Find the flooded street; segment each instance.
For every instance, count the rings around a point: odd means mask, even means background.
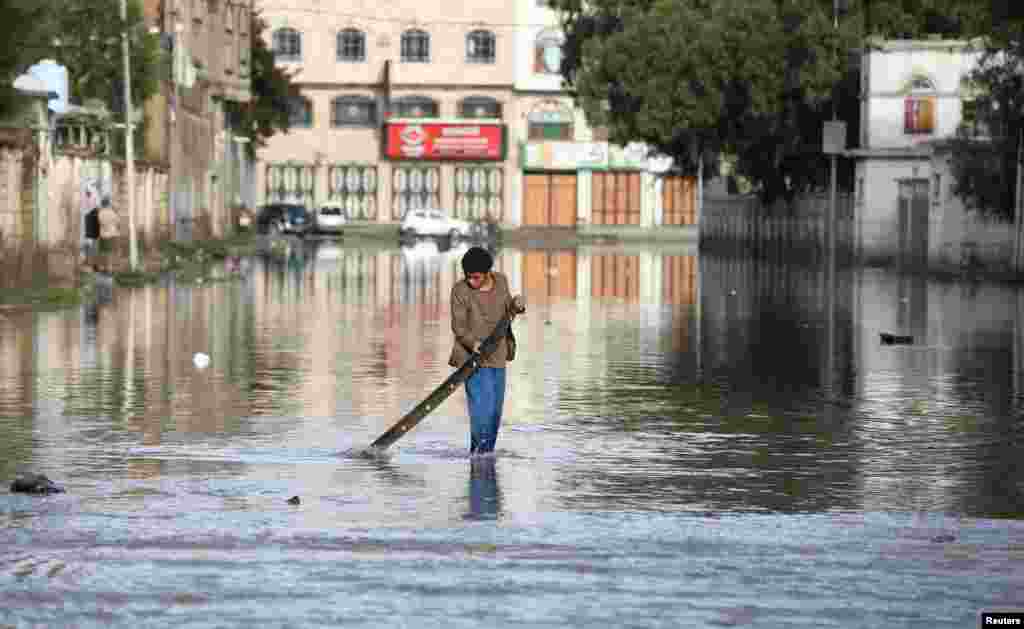
[[[281,256],[243,260],[243,280],[103,290],[97,303],[54,313],[0,312],[0,627],[499,627],[974,627],[980,610],[1024,608],[1024,423],[1024,292],[1004,285],[942,282],[876,270],[841,270],[831,286],[821,269],[698,255],[694,245],[595,245],[570,249],[502,248],[495,262],[530,308],[514,325],[520,353],[509,369],[504,421],[495,458],[469,459],[466,401],[461,389],[382,457],[361,457],[363,449],[447,377],[451,339],[448,299],[465,246],[295,243]],[[44,472],[68,492],[42,498],[6,492],[20,472]],[[912,336],[910,344],[882,344],[880,334]],[[196,367],[196,353],[209,355],[209,367]]]

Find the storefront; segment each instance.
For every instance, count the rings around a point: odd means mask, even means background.
[[[389,203],[391,220],[397,221],[410,209],[422,207],[450,208],[454,216],[468,220],[490,219],[504,222],[507,207],[506,190],[507,169],[505,163],[508,151],[506,126],[499,120],[453,120],[391,119],[385,123],[382,135],[382,154],[390,169]]]

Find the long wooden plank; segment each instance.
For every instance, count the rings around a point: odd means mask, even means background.
[[[478,354],[473,355],[454,372],[422,401],[373,442],[370,447],[379,450],[386,449],[418,424],[452,394],[464,382],[480,368],[480,362],[496,350],[499,342],[509,331],[514,314],[506,314],[498,323],[492,333],[482,343]]]

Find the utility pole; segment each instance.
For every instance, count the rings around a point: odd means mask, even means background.
[[[1021,172],[1024,165],[1024,127],[1018,131],[1018,144],[1017,149],[1015,197],[1014,201],[1015,211],[1015,229],[1013,265],[1013,270],[1018,273],[1024,270],[1024,233],[1024,217],[1022,213],[1024,209],[1022,202],[1022,193],[1024,193],[1024,173]]]
[[[138,255],[135,220],[135,174],[134,157],[133,110],[131,96],[131,75],[129,35],[127,27],[128,11],[127,0],[120,0],[120,16],[124,24],[124,29],[122,33],[122,51],[124,70],[125,148],[125,175],[126,199],[129,223],[129,258],[130,270],[135,271],[138,267]]]

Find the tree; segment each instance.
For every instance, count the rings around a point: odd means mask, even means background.
[[[38,46],[42,34],[39,27],[47,13],[46,8],[40,5],[38,0],[0,0],[0,118],[6,118],[12,114],[15,107],[16,93],[11,84],[19,75],[27,70],[29,66],[40,59],[41,51]]]
[[[854,45],[853,29],[835,29],[831,15],[818,0],[738,0],[730,1],[680,0],[586,1],[560,0],[558,7],[565,11],[568,48],[563,72],[591,123],[608,126],[611,140],[620,143],[639,140],[674,159],[684,172],[693,172],[708,148],[736,155],[738,172],[753,179],[765,201],[796,194],[810,174],[822,170],[820,123],[830,115],[834,87],[849,70],[849,55],[839,53]]]
[[[251,37],[251,99],[244,103],[231,103],[229,111],[242,135],[249,138],[247,149],[251,158],[257,149],[266,146],[267,139],[280,132],[288,132],[290,128],[290,114],[292,101],[300,97],[300,88],[291,81],[297,72],[290,73],[276,65],[273,52],[267,45],[263,35],[267,27],[265,20],[257,13],[253,13],[250,31]]]
[[[983,49],[976,67],[968,75],[967,86],[975,97],[965,103],[965,116],[952,147],[952,170],[956,183],[953,191],[965,200],[967,206],[989,216],[1013,220],[1017,203],[1017,183],[1021,135],[1024,130],[1024,5],[1013,2],[971,3],[973,12],[968,24],[972,35],[979,37]]]
[[[673,158],[682,171],[692,174],[708,153],[722,152],[735,156],[737,173],[750,179],[765,202],[824,187],[828,179],[828,159],[821,153],[823,123],[835,114],[848,122],[848,137],[855,138],[859,113],[859,52],[868,32],[883,36],[914,36],[931,26],[959,34],[967,22],[977,19],[975,0],[879,0],[869,1],[795,0],[554,0],[566,30],[562,74],[591,124],[608,126],[611,141],[621,143],[638,140]],[[847,181],[853,180],[847,164]]]
[[[88,99],[99,99],[116,111],[123,111],[123,63],[121,43],[122,33],[128,32],[131,39],[132,97],[134,103],[141,104],[159,90],[160,70],[163,62],[159,36],[148,32],[139,0],[130,0],[128,7],[128,17],[126,21],[120,19],[118,0],[49,0],[41,3],[48,10],[43,27],[46,33],[44,49],[45,56],[52,58],[68,69],[70,98],[80,103]]]

